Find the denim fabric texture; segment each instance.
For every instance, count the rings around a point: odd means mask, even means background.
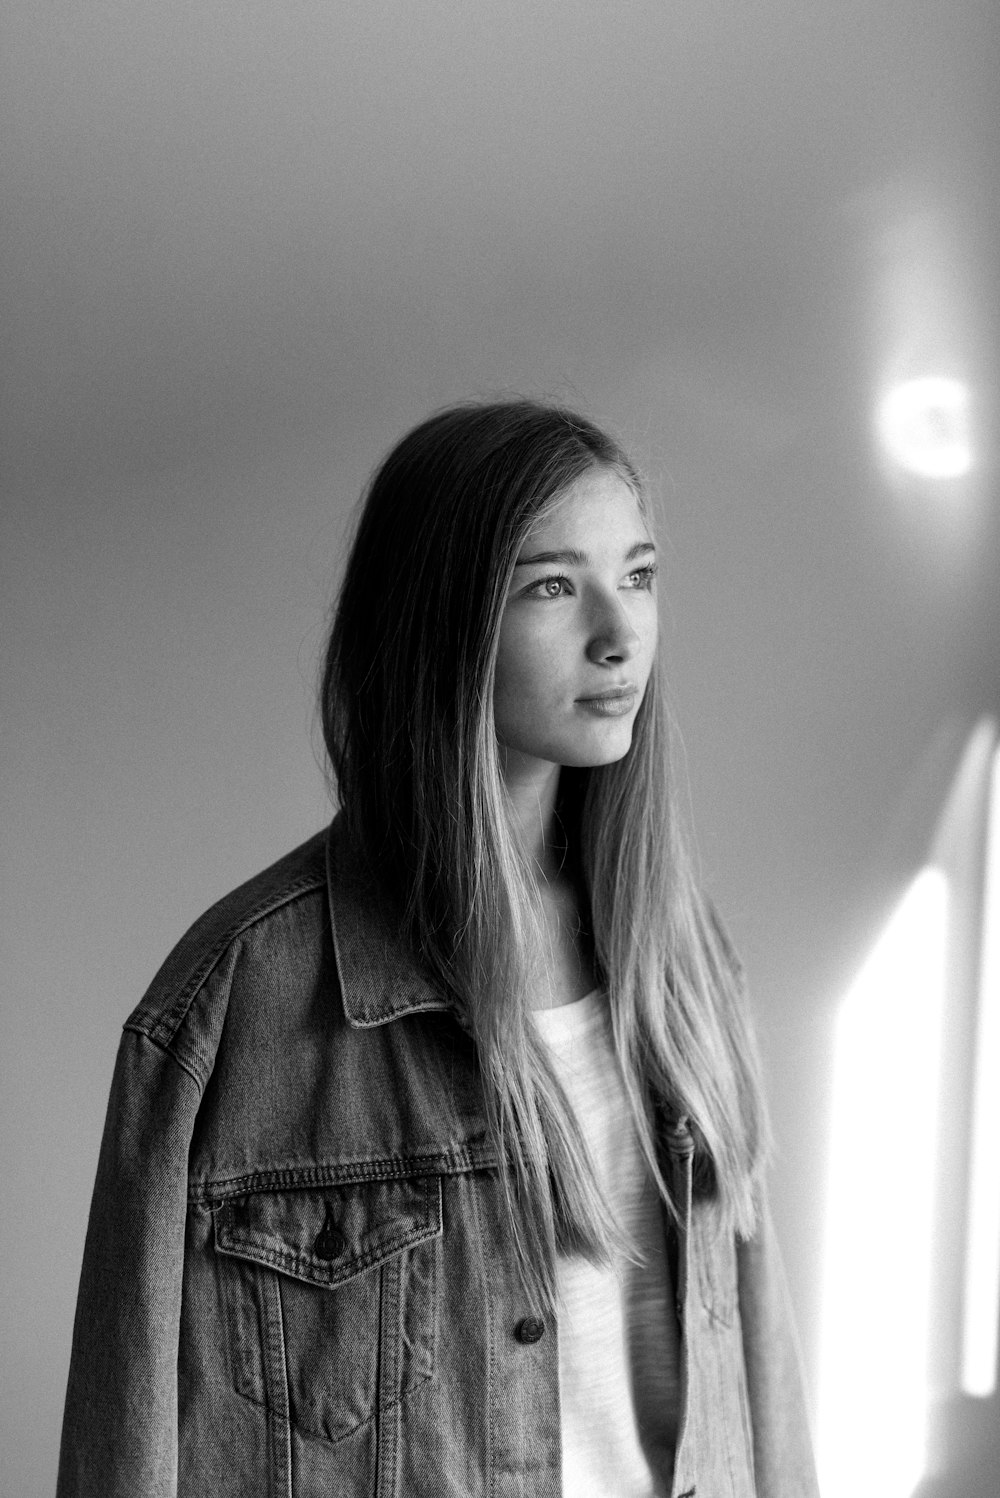
[[[58,1498],[477,1498],[556,1498],[561,1492],[557,1327],[526,1302],[506,1240],[495,1155],[484,1124],[473,1045],[447,1004],[418,970],[358,870],[337,817],[331,827],[213,907],[181,941],[124,1027],[111,1093],[84,1255],[60,1455]],[[691,1199],[691,1136],[681,1119],[664,1130],[663,1146],[684,1213],[676,1285],[682,1333],[683,1411],[671,1498],[814,1498],[817,1492],[787,1294],[770,1224],[748,1245],[720,1233],[711,1204]]]

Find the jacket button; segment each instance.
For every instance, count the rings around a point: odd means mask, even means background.
[[[514,1330],[514,1337],[523,1344],[534,1344],[543,1337],[545,1330],[544,1320],[532,1317],[528,1317],[519,1321]]]

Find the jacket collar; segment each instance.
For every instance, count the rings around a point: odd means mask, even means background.
[[[327,889],[335,959],[347,1022],[357,1028],[372,1028],[415,1012],[453,1010],[452,1006],[421,972],[393,922],[383,898],[367,878],[362,862],[349,841],[344,814],[338,812],[328,830],[326,849]]]

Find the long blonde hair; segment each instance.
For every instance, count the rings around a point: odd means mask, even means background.
[[[500,623],[516,557],[532,525],[589,468],[607,466],[631,485],[648,520],[648,504],[639,475],[618,444],[582,416],[553,405],[524,400],[458,405],[429,418],[401,440],[374,475],[362,508],[330,632],[321,686],[322,727],[337,791],[357,851],[396,912],[415,957],[459,1010],[476,1043],[487,1119],[498,1153],[509,1224],[525,1283],[550,1303],[554,1292],[554,1250],[577,1251],[600,1263],[623,1243],[595,1181],[586,1146],[530,1020],[532,976],[544,929],[537,884],[510,815],[493,720],[493,688]],[[621,761],[590,769],[562,769],[557,807],[585,888],[598,979],[608,990],[615,1042],[643,1153],[669,1212],[677,1214],[657,1142],[665,1121],[684,1114],[695,1138],[695,1190],[716,1201],[721,1222],[744,1237],[752,1233],[769,1136],[757,1054],[737,961],[694,880],[677,812],[671,767],[671,732],[661,664],[657,661],[635,720],[631,749]]]

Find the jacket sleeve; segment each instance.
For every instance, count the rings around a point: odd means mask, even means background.
[[[759,1498],[818,1498],[819,1493],[803,1386],[801,1362],[784,1270],[769,1211],[764,1207],[757,1233],[752,1240],[738,1244],[740,1310],[752,1426],[756,1488]]]
[[[113,1079],[87,1233],[75,1322],[59,1466],[57,1498],[174,1498],[177,1488],[177,1367],[189,1143],[201,1092],[195,1080],[169,1053],[135,1030],[124,1030]]]

